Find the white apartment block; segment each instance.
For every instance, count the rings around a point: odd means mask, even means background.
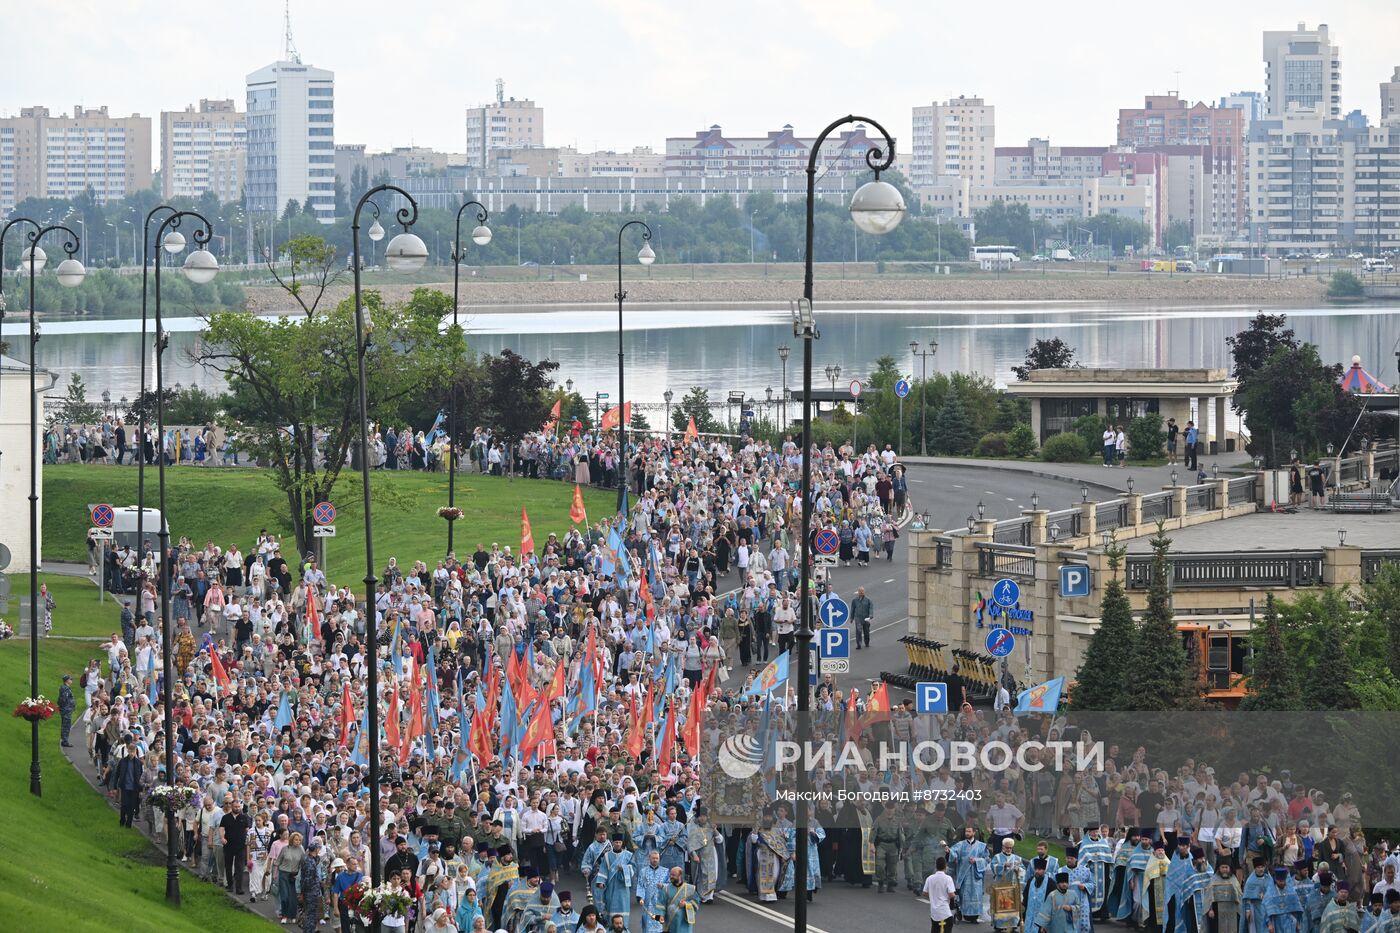
[[[910,154],[907,162],[910,182],[915,186],[933,185],[939,178],[949,176],[965,179],[979,185],[993,182],[995,170],[995,108],[980,98],[960,96],[941,103],[913,108],[913,128]]]
[[[1321,24],[1314,30],[1308,30],[1305,23],[1299,23],[1296,30],[1268,31],[1263,32],[1263,57],[1266,67],[1266,118],[1279,120],[1293,107],[1319,112],[1327,119],[1341,118],[1340,48],[1332,43],[1327,24]]]
[[[1032,220],[1058,225],[1075,218],[1088,218],[1104,214],[1120,215],[1147,225],[1152,232],[1154,242],[1159,241],[1161,233],[1157,175],[1141,175],[1133,179],[1110,176],[1076,179],[1052,184],[1000,182],[977,185],[965,179],[945,178],[938,184],[915,189],[925,211],[958,218],[971,218],[997,201],[1026,205]]]
[[[1391,79],[1380,84],[1381,105],[1380,118],[1382,123],[1395,119],[1400,119],[1400,66],[1396,66]]]
[[[720,125],[716,124],[689,137],[667,137],[664,174],[676,178],[742,177],[802,175],[806,171],[816,137],[798,137],[792,125],[788,124],[761,137],[742,137],[726,135]],[[885,148],[884,139],[877,133],[872,136],[864,124],[855,123],[850,130],[835,132],[823,142],[818,162],[822,174],[870,174],[865,158],[871,147]]]
[[[225,153],[246,148],[246,114],[237,110],[232,99],[217,100],[201,99],[197,111],[192,104],[182,111],[165,111],[161,113],[161,175],[163,196],[167,199],[174,197],[198,197],[213,189],[222,202],[241,198],[241,189],[235,188],[229,193],[231,163]],[[220,164],[219,186],[215,186],[211,171],[211,160],[218,155]]]
[[[289,200],[295,200],[304,207],[309,201],[319,221],[330,224],[335,218],[334,73],[292,60],[276,62],[247,76],[247,157],[245,181],[245,206],[251,214],[280,215]]]
[[[502,83],[497,81],[497,99],[491,103],[468,108],[465,115],[466,149],[466,163],[471,169],[482,170],[491,162],[493,150],[544,146],[544,109],[531,101],[504,97]]]
[[[0,118],[0,214],[6,214],[25,198],[73,198],[91,187],[99,203],[106,203],[151,186],[151,119],[135,114],[128,117],[110,117],[107,107],[86,108],[75,106],[71,114],[52,115],[45,106],[22,107],[19,117]]]

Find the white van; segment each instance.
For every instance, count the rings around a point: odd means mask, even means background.
[[[1388,259],[1372,257],[1361,260],[1363,271],[1370,273],[1386,273],[1393,272],[1394,268]]]
[[[137,537],[137,529],[139,509],[134,506],[114,507],[113,538],[111,546],[137,548],[139,543]],[[147,507],[142,523],[142,536],[155,548],[159,547],[158,535],[161,529],[161,514],[158,509]]]

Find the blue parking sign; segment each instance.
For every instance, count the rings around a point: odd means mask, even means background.
[[[916,712],[921,713],[948,713],[948,693],[946,683],[938,682],[918,682],[916,686],[915,696],[916,700]]]
[[[1085,565],[1064,565],[1059,568],[1060,590],[1060,596],[1067,598],[1082,598],[1090,596],[1091,591],[1091,581],[1090,568]]]
[[[819,630],[816,634],[819,650],[819,657],[824,658],[850,658],[850,633],[848,629],[830,627]]]

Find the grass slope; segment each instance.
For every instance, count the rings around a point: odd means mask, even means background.
[[[0,836],[0,928],[15,930],[62,930],[66,933],[110,933],[114,928],[135,933],[188,933],[264,931],[274,928],[267,921],[234,905],[219,889],[182,872],[183,907],[175,910],[164,902],[165,872],[163,859],[136,830],[119,828],[117,816],[60,754],[58,717],[40,725],[44,797],[29,795],[30,725],[9,713],[28,692],[28,639],[0,643],[0,825],[7,829]],[[40,686],[45,696],[56,696],[63,671],[80,671],[95,645],[49,639],[40,646]],[[83,742],[75,722],[74,744]]]
[[[292,543],[286,500],[267,470],[178,468],[167,470],[167,500],[172,538],[187,535],[199,546],[211,537],[222,547],[236,542],[246,555],[262,527]],[[480,543],[498,542],[517,551],[520,543],[520,508],[527,508],[538,548],[551,531],[562,535],[568,528],[573,484],[469,475],[457,477],[457,503],[466,513],[455,529],[456,550],[464,557]],[[416,559],[431,560],[445,552],[446,524],[435,513],[447,500],[447,475],[405,471],[372,475],[372,495],[376,573],[394,556],[410,565]],[[71,464],[44,466],[44,558],[85,563],[89,503],[136,504],[137,475],[135,469]],[[332,497],[338,511],[336,538],[330,539],[328,576],[335,582],[357,586],[364,573],[363,513],[359,473],[344,472]],[[615,506],[615,494],[586,488],[583,495],[590,518],[606,516]],[[147,473],[147,507],[156,506],[155,470]]]

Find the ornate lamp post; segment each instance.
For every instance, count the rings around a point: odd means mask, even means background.
[[[642,220],[630,220],[621,226],[618,233],[617,256],[618,287],[615,296],[618,303],[618,396],[617,405],[619,432],[618,454],[620,479],[618,493],[618,512],[623,512],[630,483],[630,468],[627,450],[627,425],[624,383],[623,304],[627,294],[623,287],[622,272],[623,268],[622,249],[623,234],[630,227],[636,225],[642,228],[643,245],[637,257],[640,264],[648,266],[655,261],[655,254],[649,242],[652,236],[651,228]]]
[[[777,347],[782,367],[782,372],[780,392],[780,412],[779,416],[782,422],[782,430],[786,430],[788,425],[786,408],[786,404],[789,394],[786,379],[786,368],[791,349],[788,345],[784,344]]]
[[[917,359],[922,358],[920,405],[920,450],[921,456],[927,456],[926,431],[926,398],[927,360],[929,356],[937,354],[938,344],[936,340],[930,340],[927,349],[920,351],[920,345],[918,341],[911,341],[909,345],[913,357]]]
[[[25,235],[29,245],[21,254],[20,273],[27,271],[29,283],[30,339],[29,378],[30,408],[30,493],[29,497],[30,607],[30,696],[39,696],[38,654],[40,622],[38,571],[38,479],[41,463],[36,351],[39,337],[35,304],[35,287],[37,276],[46,265],[47,257],[41,246],[42,238],[51,231],[61,230],[68,236],[61,246],[67,256],[56,268],[58,282],[65,287],[75,287],[82,282],[86,271],[81,262],[74,257],[82,242],[71,229],[61,224],[43,225],[31,219],[18,217],[9,221],[0,232],[0,251],[9,229],[19,223],[28,223],[35,228]],[[30,792],[36,796],[42,795],[39,736],[39,719],[31,719]]]
[[[404,231],[392,239],[385,250],[385,262],[396,272],[409,273],[421,268],[429,256],[422,239],[408,231],[417,218],[417,204],[407,192],[397,186],[382,184],[367,191],[356,204],[352,222],[352,258],[355,316],[360,446],[359,454],[364,512],[366,563],[366,639],[365,654],[368,659],[366,701],[370,720],[368,742],[370,885],[382,883],[382,857],[380,853],[378,659],[377,651],[376,580],[372,545],[371,494],[368,452],[368,427],[366,355],[368,344],[361,293],[360,250],[360,214],[368,203],[375,218],[369,233],[372,239],[382,238],[385,232],[378,222],[379,208],[370,198],[379,192],[393,192],[403,197],[409,205],[398,210],[396,216]]]
[[[148,321],[147,304],[149,263],[149,248],[152,240],[151,226],[159,214],[175,215],[177,208],[163,204],[155,206],[146,216],[143,227],[142,256],[142,316],[138,351],[140,358],[140,382],[137,395],[138,414],[137,447],[138,478],[137,505],[138,509],[136,547],[138,569],[143,561],[145,500],[144,495],[144,472],[146,464],[145,447],[148,427],[147,416],[148,399],[143,398],[146,388],[146,344]],[[171,230],[162,246],[173,256],[185,248],[185,237],[177,230]],[[156,455],[163,458],[163,436],[153,445]],[[157,251],[157,265],[160,257],[159,245]]]
[[[663,393],[663,397],[665,404],[665,440],[669,446],[670,428],[670,420],[669,415],[671,403],[674,397],[673,391],[668,387]]]
[[[175,782],[173,695],[176,676],[174,657],[172,622],[170,615],[171,593],[168,522],[166,518],[166,460],[163,450],[164,425],[163,378],[163,353],[168,343],[168,335],[163,331],[160,288],[163,251],[174,255],[185,247],[185,238],[177,229],[186,217],[204,225],[191,234],[198,250],[189,254],[183,265],[184,275],[194,284],[206,284],[214,279],[218,270],[217,260],[206,248],[213,234],[209,220],[195,211],[175,211],[160,222],[155,239],[159,244],[164,237],[175,242],[157,250],[154,266],[155,294],[155,359],[156,399],[158,492],[160,523],[158,530],[158,583],[161,611],[161,633],[163,653],[163,718],[166,782],[173,786]],[[178,830],[173,819],[166,819],[166,900],[177,905],[181,902],[177,856]]]
[[[893,185],[879,180],[879,174],[891,166],[895,156],[893,138],[879,123],[849,114],[828,125],[812,144],[807,169],[807,198],[805,244],[804,292],[795,314],[794,335],[803,340],[802,451],[800,553],[800,625],[796,643],[805,646],[813,637],[813,604],[809,594],[811,567],[812,456],[811,413],[813,341],[819,336],[813,319],[815,212],[817,162],[823,142],[841,126],[859,121],[874,127],[884,137],[885,147],[872,146],[866,153],[866,163],[875,172],[875,180],[862,186],[853,194],[849,208],[853,221],[861,231],[879,236],[896,228],[906,212],[903,198]],[[808,801],[800,794],[796,807],[797,832],[794,889],[794,931],[805,933],[807,924],[808,826]],[[796,679],[799,743],[810,740],[810,651],[798,651]],[[808,782],[806,772],[799,772],[799,789],[805,789]]]
[[[493,232],[484,224],[490,215],[483,205],[474,200],[465,202],[459,209],[456,216],[454,248],[451,257],[454,266],[453,287],[453,316],[452,321],[454,329],[459,325],[459,282],[460,264],[465,255],[461,234],[462,218],[468,207],[476,207],[478,225],[472,230],[471,239],[477,246],[486,246],[491,240]],[[449,497],[448,502],[449,507],[455,507],[455,475],[457,471],[457,449],[458,437],[457,414],[457,387],[455,377],[449,400],[448,449]],[[454,531],[455,521],[449,520],[447,524],[447,539],[446,552],[450,556],[454,550]]]

